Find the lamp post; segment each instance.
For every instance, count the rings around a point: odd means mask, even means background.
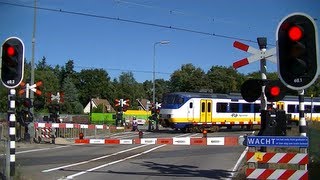
[[[156,54],[155,56],[156,46],[158,44],[167,44],[171,41],[167,41],[163,40],[163,41],[156,42],[154,43],[153,56],[153,89],[152,87],[153,95],[153,108],[155,108],[155,103],[156,105],[155,98],[155,60]],[[148,131],[151,131],[151,123],[149,119]],[[158,130],[158,122],[156,119],[156,130]],[[153,109],[154,111],[156,110],[154,109]],[[150,116],[153,117],[153,116],[154,115]]]
[[[154,53],[153,62],[153,103],[155,106],[155,60],[156,54],[155,56],[156,46],[158,44],[166,44],[170,43],[170,41],[166,41],[165,40],[161,41],[154,43],[154,51],[153,55]]]

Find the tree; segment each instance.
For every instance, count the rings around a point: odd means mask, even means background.
[[[70,77],[66,77],[63,83],[62,87],[63,87],[62,89],[64,93],[64,99],[65,103],[69,103],[71,105],[69,106],[64,106],[67,108],[72,108],[70,109],[66,109],[67,112],[70,112],[78,114],[83,112],[83,105],[81,110],[81,104],[79,101],[78,95],[78,91],[73,83],[71,78]]]
[[[141,85],[134,79],[133,74],[132,72],[123,72],[119,77],[119,81],[115,80],[113,83],[116,90],[115,96],[114,99],[116,98],[121,99],[130,99],[130,107],[133,108],[137,108],[138,104],[136,101],[136,99],[144,98],[146,97],[146,93],[144,93],[144,89],[142,85]]]
[[[47,66],[46,58],[44,55],[42,58],[38,63],[37,65],[36,63],[36,69],[39,70],[47,70],[52,68],[48,65]]]
[[[86,69],[88,70],[83,69],[78,75],[78,80],[76,84],[75,85],[79,92],[79,99],[82,105],[86,105],[92,97],[106,98],[110,97],[111,91],[111,84],[110,79],[107,72],[105,70],[101,69]]]
[[[180,91],[187,92],[198,91],[201,89],[206,88],[205,78],[205,74],[203,70],[199,68],[197,68],[191,64],[184,64],[186,65],[182,65],[181,69],[176,71],[171,75],[170,82],[170,91],[172,92],[176,92]]]
[[[35,96],[35,102],[36,100],[39,102],[44,106],[40,106],[36,109],[34,110],[40,111],[43,109],[45,104],[48,99],[46,99],[46,94],[50,93],[55,94],[60,91],[60,84],[58,79],[56,75],[52,69],[46,69],[48,70],[42,69],[40,70],[36,69],[35,72],[35,82],[37,82],[41,80],[43,83],[41,89],[43,96]],[[51,97],[47,97],[47,98],[49,98]]]
[[[218,66],[212,66],[208,72],[207,71],[207,76],[208,88],[213,90],[212,91],[215,93],[222,93],[239,92],[239,90],[243,81],[243,76],[239,74],[232,67],[226,68],[228,67]]]
[[[169,86],[170,88],[170,82],[163,79],[156,79],[155,82],[156,91],[155,92],[155,96],[156,102],[162,102],[162,100],[163,94],[171,92],[170,91]],[[148,81],[143,82],[142,87],[143,85],[143,91],[145,92],[146,96],[145,98],[151,101],[152,101],[153,97],[153,90],[152,92],[153,85],[152,81],[150,81],[146,80]]]

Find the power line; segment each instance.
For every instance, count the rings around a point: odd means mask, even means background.
[[[138,7],[147,8],[160,11],[167,12],[171,14],[184,16],[193,17],[209,20],[207,21],[212,22],[221,22],[227,24],[240,25],[243,23],[236,23],[233,21],[223,20],[225,19],[220,18],[203,15],[187,12],[180,10],[173,10],[156,6],[140,3],[123,0],[114,0],[116,3],[121,4],[125,4]]]
[[[257,43],[257,41],[231,36],[220,34],[212,33],[201,31],[190,29],[172,26],[164,25],[153,23],[145,22],[136,20],[122,19],[124,18],[106,16],[93,14],[80,12],[70,11],[59,9],[48,8],[42,7],[37,6],[36,9],[54,12],[63,13],[67,14],[83,16],[95,18],[104,19],[110,20],[123,22],[137,24],[156,27],[169,29],[198,34],[205,35],[222,38],[236,40],[244,41],[253,43]],[[35,7],[29,5],[25,5],[21,4],[4,2],[0,2],[0,4],[3,4],[18,7],[29,8],[34,9]],[[270,45],[274,46],[275,45],[269,44]]]
[[[149,73],[147,74],[153,73],[153,71],[145,70],[138,70],[128,69],[112,68],[103,68],[103,69],[111,71],[115,71],[130,72],[145,73]],[[84,66],[74,66],[74,67],[82,69],[96,69],[96,67]],[[160,74],[170,75],[173,73],[163,72],[157,72],[155,73]]]

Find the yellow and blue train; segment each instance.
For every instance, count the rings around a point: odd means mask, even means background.
[[[230,128],[233,126],[241,126],[250,129],[256,124],[259,125],[261,121],[260,116],[260,111],[261,107],[260,100],[251,103],[244,101],[240,94],[220,94],[202,93],[180,92],[173,93],[164,94],[160,110],[159,119],[160,124],[164,127],[170,127],[175,129],[179,129],[183,131],[188,131],[196,127],[207,128],[215,127],[219,129],[222,125]],[[291,115],[291,121],[298,123],[299,117],[299,104],[297,96],[286,96],[283,100],[275,103],[268,103],[268,107],[275,107],[286,111],[286,113]],[[307,120],[320,120],[320,98],[305,98],[305,116]]]

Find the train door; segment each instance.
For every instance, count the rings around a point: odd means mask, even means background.
[[[276,108],[280,110],[284,110],[284,102],[276,102]]]
[[[211,122],[212,112],[212,100],[208,100],[202,99],[200,102],[200,122],[202,123]]]
[[[193,122],[194,118],[194,101],[192,100],[190,100],[189,105],[187,110],[187,114],[188,122]]]

